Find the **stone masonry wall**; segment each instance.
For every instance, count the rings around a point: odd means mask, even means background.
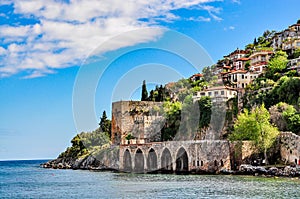
[[[284,162],[287,163],[297,164],[300,165],[300,136],[290,132],[282,132],[280,135],[280,140],[281,144],[280,151],[281,157]]]
[[[123,141],[126,135],[130,134],[136,138],[142,140],[146,140],[146,142],[152,141],[156,141],[160,140],[160,131],[162,126],[164,122],[163,116],[159,114],[162,106],[162,102],[142,101],[120,101],[112,103],[112,140],[114,144],[120,144],[122,139]]]
[[[124,167],[124,154],[126,150],[129,150],[132,162],[132,171],[135,166],[135,158],[136,154],[139,149],[142,151],[144,159],[144,166],[145,172],[148,170],[147,165],[147,160],[149,157],[149,152],[152,148],[154,150],[157,157],[157,170],[161,169],[162,165],[161,163],[163,151],[167,149],[171,152],[172,166],[174,172],[176,169],[176,160],[180,156],[179,151],[183,149],[186,151],[188,158],[188,171],[197,171],[214,172],[218,172],[223,169],[230,170],[230,157],[229,142],[221,140],[217,141],[209,140],[199,140],[195,141],[180,141],[158,142],[147,143],[143,144],[129,145],[120,145],[120,169],[122,170]]]

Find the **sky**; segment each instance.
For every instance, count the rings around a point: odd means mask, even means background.
[[[300,2],[296,0],[283,1],[279,0],[266,1],[252,0],[131,0],[124,1],[118,0],[71,0],[67,1],[53,0],[46,1],[14,0],[0,0],[0,160],[17,159],[51,159],[56,157],[70,145],[70,140],[80,131],[90,131],[97,128],[100,116],[105,109],[110,116],[111,102],[121,100],[138,100],[140,96],[140,87],[143,79],[147,81],[148,89],[158,85],[184,78],[201,71],[203,67],[210,65],[237,48],[243,48],[266,30],[283,30],[300,19],[299,10]]]

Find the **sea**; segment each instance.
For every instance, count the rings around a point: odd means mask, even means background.
[[[0,198],[136,198],[148,198],[150,199],[161,198],[242,198],[246,199],[253,198],[300,198],[300,180],[296,178],[283,178],[244,176],[220,175],[186,175],[164,174],[133,174],[106,172],[96,172],[84,170],[69,170],[47,169],[42,168],[38,165],[48,160],[20,160],[18,161],[0,161]]]

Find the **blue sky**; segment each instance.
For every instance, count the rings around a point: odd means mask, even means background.
[[[0,159],[23,159],[54,158],[68,146],[72,137],[79,131],[84,130],[72,116],[82,112],[74,112],[79,106],[84,110],[89,106],[75,104],[79,99],[91,102],[92,119],[80,115],[87,131],[97,127],[97,121],[104,109],[110,114],[110,103],[115,100],[139,99],[140,80],[145,79],[149,83],[148,87],[158,84],[163,84],[181,77],[188,77],[210,63],[215,62],[238,47],[242,48],[256,37],[260,36],[266,29],[279,31],[296,22],[300,17],[298,9],[300,5],[298,0],[279,1],[239,0],[226,0],[222,1],[212,0],[154,0],[122,1],[118,0],[88,1],[77,0],[65,1],[22,1],[2,0],[0,6]],[[188,37],[199,45],[201,62],[194,66],[187,57],[191,54],[198,52],[188,48],[179,38],[179,32]],[[162,46],[180,45],[188,52],[182,57],[168,49],[163,51]],[[108,60],[114,60],[104,71],[104,63]],[[169,36],[170,30],[174,37]]]

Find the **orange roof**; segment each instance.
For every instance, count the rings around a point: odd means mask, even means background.
[[[194,77],[203,77],[203,74],[198,73],[193,75],[189,78],[192,79]]]
[[[233,70],[235,71],[231,71],[231,73],[247,73],[249,71],[243,70]]]
[[[247,50],[237,49],[236,50],[232,52],[228,55],[227,55],[223,57],[227,57],[237,54],[247,54],[248,53]]]
[[[197,73],[197,74],[192,75],[194,76],[203,77],[203,74]]]
[[[236,60],[238,61],[248,61],[250,59],[248,58],[243,57],[238,59]]]

